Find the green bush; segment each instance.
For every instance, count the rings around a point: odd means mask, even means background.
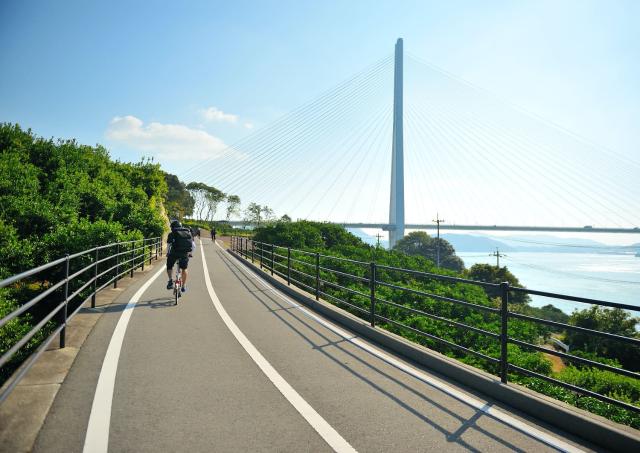
[[[421,256],[411,255],[369,246],[337,225],[304,221],[300,222],[281,222],[256,228],[254,240],[363,262],[363,264],[324,258],[320,261],[322,267],[368,279],[369,262],[374,261],[379,265],[418,270],[426,273],[461,277],[460,273],[436,268],[433,262]],[[379,302],[375,311],[381,316],[493,358],[500,358],[500,345],[497,339],[447,323],[446,318],[498,334],[501,327],[499,315],[472,309],[461,304],[378,285],[376,291],[377,299],[397,303],[398,307]],[[378,267],[377,280],[434,295],[494,308],[499,306],[499,301],[478,285],[449,282],[429,277],[395,271]],[[638,404],[640,398],[636,379],[588,368],[570,367],[553,377],[627,403]],[[627,425],[640,429],[640,416],[623,408],[591,398],[584,397],[538,378],[533,378],[511,373],[509,379],[542,393]],[[352,290],[359,291],[361,295],[324,284],[321,291],[347,302],[350,306],[327,297],[327,300],[365,320],[369,319],[369,281],[359,281],[323,269],[321,278]],[[442,343],[410,329],[379,320],[378,326],[446,355],[494,374],[498,373],[498,367],[487,360]],[[524,349],[514,344],[508,344],[508,363],[547,376],[552,375],[552,363],[540,352]],[[547,326],[525,320],[510,319],[508,327],[509,336],[531,344],[538,344],[550,335],[551,331]],[[561,319],[555,307],[547,306],[542,310],[530,310],[527,298],[510,303],[509,310]],[[315,265],[315,257],[292,251],[292,258]],[[305,277],[294,274],[295,278],[311,286],[315,286],[315,276]],[[314,274],[310,267],[293,261],[292,268],[304,272]],[[617,364],[615,360],[592,354],[589,359]],[[399,308],[406,307],[445,319],[440,320]],[[505,279],[504,272],[497,279]]]

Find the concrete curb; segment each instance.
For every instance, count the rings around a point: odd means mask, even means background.
[[[0,452],[24,453],[32,451],[35,442],[58,393],[84,342],[104,313],[102,309],[112,304],[125,290],[146,277],[158,265],[164,266],[164,257],[160,257],[152,265],[145,264],[145,271],[135,271],[133,279],[125,276],[118,281],[118,289],[108,287],[96,294],[96,309],[91,309],[91,299],[84,300],[82,309],[67,323],[66,348],[59,349],[57,336],[0,406]]]
[[[228,252],[256,274],[286,294],[317,312],[356,333],[396,353],[483,394],[508,405],[518,410],[611,451],[640,451],[640,434],[632,428],[616,424],[604,418],[530,390],[516,384],[505,385],[494,376],[411,342],[399,336],[385,330],[373,328],[365,321],[323,300],[318,301],[307,293],[293,286],[288,286],[285,281],[276,276],[272,276],[228,248]]]

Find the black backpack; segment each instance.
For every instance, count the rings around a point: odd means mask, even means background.
[[[189,229],[185,228],[180,228],[173,231],[173,242],[171,248],[171,253],[186,253],[192,251],[192,237]]]

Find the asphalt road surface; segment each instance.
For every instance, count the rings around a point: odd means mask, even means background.
[[[136,452],[289,451],[294,452],[367,451],[568,451],[589,450],[588,445],[536,421],[503,408],[492,416],[485,411],[498,405],[424,369],[389,354],[287,299],[210,240],[203,239],[189,265],[188,291],[175,307],[160,265],[143,281],[127,289],[98,322],[84,344],[57,396],[34,448],[38,452]]]

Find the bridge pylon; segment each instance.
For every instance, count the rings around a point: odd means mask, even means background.
[[[398,241],[404,237],[405,225],[404,182],[403,132],[403,39],[399,38],[395,46],[394,85],[393,135],[392,140],[392,159],[390,200],[389,219],[389,247],[393,248]]]

